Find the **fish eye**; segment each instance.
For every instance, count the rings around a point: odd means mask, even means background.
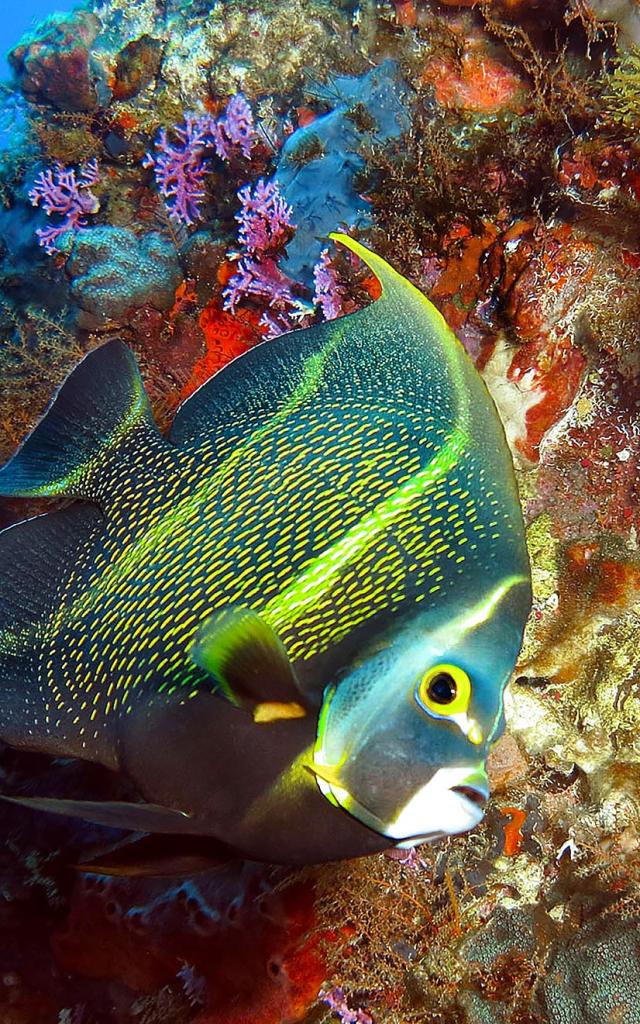
[[[439,664],[429,669],[421,678],[416,688],[415,697],[420,707],[432,716],[440,718],[463,713],[467,711],[471,696],[471,682],[467,673],[457,666],[449,664]]]
[[[456,696],[457,690],[456,684],[452,675],[447,672],[439,672],[430,682],[428,688],[428,697],[431,702],[437,704],[446,705],[452,703]]]

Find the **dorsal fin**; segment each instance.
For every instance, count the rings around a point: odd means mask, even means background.
[[[65,380],[44,416],[13,457],[0,471],[0,496],[50,496],[93,497],[92,477],[108,451],[136,427],[157,432],[144,386],[133,354],[121,341],[114,340],[89,353]]]
[[[334,232],[330,237],[356,254],[370,267],[382,286],[381,298],[368,306],[345,316],[284,334],[256,345],[219,370],[183,403],[176,413],[169,437],[171,443],[180,448],[210,447],[221,458],[238,449],[250,433],[254,433],[275,416],[282,415],[295,397],[302,400],[321,378],[328,363],[338,364],[346,347],[353,352],[354,340],[379,352],[381,335],[401,354],[419,344],[427,344],[434,369],[444,363],[470,362],[462,346],[437,309],[423,294],[379,256],[349,236]],[[359,367],[363,361],[361,346],[354,358]],[[395,332],[388,330],[392,321]]]
[[[50,696],[40,685],[35,642],[53,614],[57,611],[68,580],[79,565],[89,562],[104,525],[104,516],[94,504],[77,503],[69,507],[19,523],[0,532],[0,729],[0,739],[15,746],[46,750],[54,754],[61,752],[59,743],[46,729],[46,707]]]
[[[399,301],[402,307],[410,307],[413,302],[418,303],[422,319],[435,333],[440,345],[457,353],[463,350],[463,346],[437,308],[425,295],[381,257],[353,238],[341,232],[331,232],[328,237],[344,246],[360,258],[370,269],[377,279],[382,289],[379,301]]]

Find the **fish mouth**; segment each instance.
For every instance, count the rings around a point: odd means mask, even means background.
[[[479,808],[484,812],[489,794],[471,785],[452,786],[452,791],[458,794]]]
[[[478,788],[469,784],[451,787],[451,793],[457,796],[463,802],[461,810],[468,820],[466,825],[456,830],[448,829],[444,830],[427,832],[410,836],[396,843],[397,848],[408,849],[428,842],[432,843],[447,836],[471,830],[483,819],[488,798],[488,787]]]
[[[320,792],[335,805],[339,806],[372,830],[391,839],[397,847],[405,848],[468,831],[476,826],[483,819],[489,794],[488,780],[483,764],[472,766],[439,769],[427,783],[418,789],[392,821],[386,821],[333,780],[329,781],[319,773],[315,775]]]

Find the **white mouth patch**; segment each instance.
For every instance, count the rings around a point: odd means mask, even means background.
[[[385,826],[384,833],[408,846],[421,842],[431,834],[452,835],[470,830],[480,822],[484,815],[484,805],[489,794],[487,777],[483,767],[479,765],[453,768],[443,768],[437,771],[429,782],[419,789],[401,810],[396,819]]]
[[[484,815],[484,806],[489,795],[488,779],[482,763],[475,765],[439,769],[430,780],[414,794],[392,822],[386,823],[377,817],[346,790],[335,784],[316,777],[317,784],[323,794],[369,827],[395,841],[398,846],[405,848],[417,845],[435,836],[452,835],[467,831],[478,825]]]

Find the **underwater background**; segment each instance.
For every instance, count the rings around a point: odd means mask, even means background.
[[[11,457],[80,356],[115,336],[135,351],[159,422],[168,427],[178,405],[217,370],[265,337],[352,312],[378,297],[378,283],[359,262],[327,240],[329,232],[344,228],[370,245],[432,299],[473,357],[500,410],[516,465],[532,563],[535,603],[519,664],[506,695],[507,728],[490,757],[492,797],[484,822],[473,832],[421,848],[294,872],[238,861],[191,879],[110,878],[76,872],[69,866],[120,836],[112,830],[0,806],[0,1020],[9,1024],[156,1024],[266,1024],[341,1021],[345,1024],[636,1024],[640,1021],[640,553],[640,8],[636,0],[334,0],[108,0],[78,5],[14,4],[2,12],[0,126],[0,462]],[[4,793],[122,798],[117,779],[99,767],[2,748],[0,785]],[[1,499],[0,528],[45,507]]]

